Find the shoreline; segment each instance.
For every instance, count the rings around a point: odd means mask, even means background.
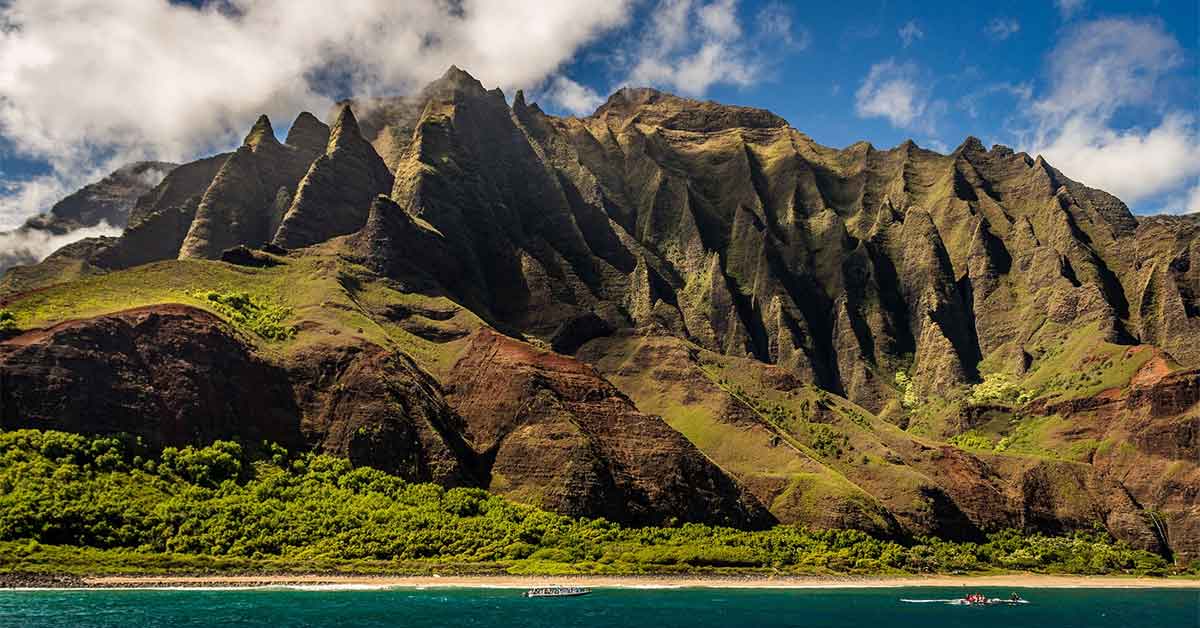
[[[310,574],[305,575],[189,576],[123,576],[11,578],[0,576],[0,590],[123,589],[232,589],[265,588],[385,589],[470,588],[522,589],[555,584],[584,586],[595,588],[666,589],[697,588],[746,589],[757,588],[786,589],[895,588],[923,587],[1010,588],[1113,588],[1142,589],[1159,588],[1200,590],[1200,579],[1123,576],[1083,576],[1013,573],[985,575],[879,576],[677,576],[673,575],[615,576],[371,576]]]

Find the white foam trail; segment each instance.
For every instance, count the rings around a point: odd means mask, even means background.
[[[354,583],[350,584],[286,584],[263,587],[263,588],[280,589],[303,591],[364,591],[383,590],[397,588],[401,588],[395,585],[377,584]]]

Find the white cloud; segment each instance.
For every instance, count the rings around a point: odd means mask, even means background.
[[[914,41],[923,39],[925,34],[918,24],[915,20],[910,20],[899,29],[898,34],[905,48],[909,47]]]
[[[1176,113],[1168,116],[1157,126],[1147,131],[1136,129],[1118,132],[1084,116],[1072,117],[1059,129],[1051,143],[1036,150],[1053,165],[1070,177],[1089,185],[1103,189],[1132,204],[1172,189],[1200,172],[1200,141],[1194,119]]]
[[[736,9],[736,0],[717,0],[709,4],[700,6],[696,11],[702,28],[713,36],[725,40],[734,40],[741,36],[742,30],[737,18]]]
[[[89,173],[71,176],[68,184],[65,177],[43,176],[20,180],[0,183],[0,232],[13,229],[24,223],[26,218],[46,211],[55,203],[87,182],[99,179],[104,175],[96,176],[91,167],[80,165]],[[5,250],[0,246],[0,252]]]
[[[595,111],[603,102],[604,98],[591,88],[580,84],[567,77],[559,75],[553,78],[542,93],[547,99],[573,114],[579,116],[587,115]]]
[[[57,235],[41,230],[18,230],[0,234],[0,272],[13,265],[34,263],[40,261],[61,247],[85,238],[103,236],[115,236],[120,234],[122,230],[103,221],[96,226],[77,229],[61,235]]]
[[[626,79],[624,84],[659,86],[691,96],[702,96],[712,85],[748,86],[762,79],[770,60],[764,51],[773,48],[802,48],[808,44],[808,31],[793,28],[790,14],[782,4],[774,3],[762,8],[756,20],[757,30],[749,36],[741,24],[736,0],[695,1],[691,0],[660,0],[651,12],[649,26],[636,44]]]
[[[1003,41],[1020,31],[1020,22],[1014,18],[1004,17],[991,18],[985,27],[985,33],[992,39],[998,41]]]
[[[160,0],[2,0],[0,4],[0,132],[20,156],[49,161],[53,177],[20,185],[16,195],[0,198],[0,223],[20,222],[55,184],[59,192],[72,189],[126,161],[149,158],[178,161],[234,144],[263,111],[282,128],[301,110],[326,112],[336,85],[363,96],[407,91],[441,74],[452,63],[506,89],[538,86],[589,41],[627,21],[633,0],[569,0],[536,4],[521,0],[428,0],[398,3],[387,0],[348,0],[332,6],[325,0],[213,0],[201,10]]]
[[[147,189],[151,189],[155,187],[164,180],[167,175],[169,174],[170,170],[161,170],[155,167],[148,167],[139,174],[135,175],[136,180]]]
[[[1054,0],[1054,3],[1063,19],[1068,19],[1073,16],[1086,5],[1086,0]]]
[[[1032,105],[1031,114],[1036,127],[1029,152],[1041,154],[1069,177],[1113,193],[1129,204],[1177,191],[1200,173],[1200,132],[1193,111],[1167,108],[1160,96],[1159,82],[1181,64],[1182,52],[1178,43],[1158,22],[1127,19],[1104,19],[1086,23],[1068,32],[1050,54],[1049,92]],[[1157,122],[1140,127],[1122,128],[1114,126],[1115,115],[1124,110],[1135,110],[1157,118]]]
[[[923,86],[918,68],[913,63],[898,63],[891,59],[873,65],[856,94],[855,110],[858,116],[866,118],[875,117],[887,119],[893,126],[900,128],[928,128],[932,126],[925,116],[932,109],[927,88]]]
[[[1068,32],[1049,55],[1049,77],[1051,88],[1049,95],[1036,104],[1038,112],[1051,117],[1083,114],[1103,117],[1112,115],[1119,107],[1154,103],[1158,81],[1167,73],[1182,64],[1183,52],[1177,41],[1158,22],[1119,18],[1090,21]]]

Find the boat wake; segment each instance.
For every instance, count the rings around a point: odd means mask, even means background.
[[[966,599],[962,598],[957,598],[953,599],[901,599],[900,601],[904,603],[914,603],[918,604],[935,603],[960,606],[994,606],[1017,605],[1029,604],[1029,600],[1019,599],[987,598]]]

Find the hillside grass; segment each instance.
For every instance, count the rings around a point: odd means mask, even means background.
[[[659,415],[726,472],[731,473],[751,489],[777,517],[790,521],[822,522],[830,520],[830,501],[857,504],[862,513],[873,517],[880,530],[888,527],[880,516],[884,508],[868,493],[822,461],[819,453],[793,431],[803,428],[786,405],[816,398],[816,391],[807,387],[779,395],[780,403],[772,402],[769,408],[746,392],[750,386],[762,387],[745,369],[739,369],[737,359],[701,350],[702,364],[670,364],[670,369],[684,368],[691,379],[679,380],[670,375],[660,377],[654,369],[627,368],[647,343],[685,343],[679,339],[607,338],[599,368],[644,411]],[[743,418],[735,418],[739,408],[728,409],[734,415],[725,416],[727,402],[739,405]],[[722,381],[725,373],[738,378],[747,388],[730,381]],[[739,397],[733,390],[734,386],[742,390]]]
[[[12,314],[13,325],[19,329],[47,327],[60,322],[109,314],[129,309],[164,304],[181,304],[209,311],[246,333],[249,340],[268,354],[286,355],[314,344],[360,340],[404,351],[423,365],[448,369],[458,344],[432,341],[414,334],[384,316],[387,304],[398,304],[426,310],[457,308],[449,299],[406,292],[397,285],[335,255],[308,252],[279,259],[279,264],[259,269],[206,260],[169,260],[81,279],[10,297],[3,308]],[[462,307],[453,322],[467,330],[477,329],[483,322]]]
[[[1062,343],[1034,349],[1034,361],[1026,375],[1019,380],[1019,387],[1032,392],[1036,398],[1047,398],[1056,402],[1096,395],[1108,389],[1126,387],[1136,373],[1156,354],[1147,348],[1136,350],[1127,345],[1117,345],[1105,341],[1103,333],[1094,325],[1079,329],[1069,335]]]
[[[923,399],[906,413],[908,433],[938,440],[972,452],[1026,457],[1063,462],[1090,462],[1093,453],[1103,445],[1102,425],[1089,426],[1095,433],[1081,432],[1080,426],[1056,414],[1030,413],[1030,404],[1051,404],[1121,392],[1129,387],[1133,378],[1154,359],[1161,359],[1167,371],[1178,369],[1178,365],[1153,347],[1115,344],[1106,341],[1104,332],[1095,324],[1073,329],[1046,323],[1030,350],[1034,359],[1026,372],[1019,374],[1005,373],[995,357],[979,364],[983,382]],[[966,429],[959,425],[958,416],[973,407],[982,409],[985,420]]]

